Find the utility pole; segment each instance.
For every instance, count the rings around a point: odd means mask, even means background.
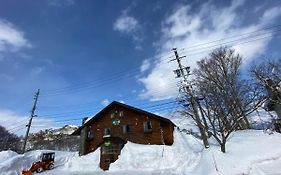
[[[25,153],[26,145],[30,129],[33,117],[37,116],[33,114],[35,114],[35,112],[37,103],[40,91],[40,90],[39,88],[35,95],[34,100],[34,102],[31,112],[29,123],[26,125],[27,129],[24,141],[23,149],[22,152]]]
[[[184,67],[181,63],[181,59],[187,56],[183,56],[181,57],[179,56],[176,48],[173,48],[174,53],[175,55],[175,59],[170,60],[173,61],[177,61],[179,68],[173,71],[176,75],[176,78],[183,78],[183,82],[181,82],[181,87],[178,87],[186,94],[187,94],[189,102],[191,103],[193,111],[194,111],[194,117],[195,121],[198,126],[205,148],[208,148],[209,146],[209,145],[205,129],[201,122],[200,113],[203,118],[203,114],[201,113],[200,112],[200,105],[197,100],[195,96],[193,95],[192,88],[191,84],[187,81],[189,80],[187,79],[190,74],[190,67]]]

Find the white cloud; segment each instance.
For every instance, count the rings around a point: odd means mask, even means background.
[[[135,50],[140,51],[144,48],[141,47],[143,46],[137,45],[135,46]]]
[[[121,100],[118,101],[121,103],[126,104],[125,101]]]
[[[101,104],[105,106],[109,105],[110,101],[108,99],[104,99],[101,103],[103,103]]]
[[[261,23],[273,23],[277,17],[279,17],[281,13],[281,8],[279,5],[278,7],[274,7],[265,11],[263,15],[260,20],[261,20]]]
[[[13,24],[5,20],[1,19],[0,20],[0,52],[11,51],[16,51],[19,49],[26,47],[31,47],[31,45],[24,36],[24,33],[16,28]]]
[[[143,38],[142,34],[141,33],[141,25],[140,25],[138,20],[135,17],[128,15],[129,11],[129,9],[125,9],[127,10],[123,10],[121,14],[116,20],[113,25],[113,29],[116,31],[118,31],[121,33],[131,36],[135,44],[136,44],[135,48],[136,50],[140,50],[143,48],[140,46],[140,42],[142,42]]]
[[[135,32],[137,30],[138,26],[139,25],[137,20],[133,17],[132,16],[128,16],[127,13],[122,13],[120,17],[119,15],[119,19],[118,17],[114,24],[114,30],[125,33],[127,33],[127,34]]]
[[[14,112],[10,110],[2,110],[4,109],[0,110],[0,125],[5,127],[8,131],[17,135],[24,135],[26,131],[26,126],[29,120],[29,116],[23,116],[19,115]],[[60,126],[61,125],[56,124],[53,120],[47,119],[46,118],[34,117],[33,122],[31,126],[31,130],[30,132],[32,133],[49,128],[56,128]],[[45,125],[40,126],[37,124],[41,124],[43,123]]]
[[[149,69],[150,67],[150,63],[148,59],[144,59],[146,60],[143,60],[140,70],[142,71],[140,72],[143,72]]]
[[[211,1],[204,3],[196,13],[191,13],[192,6],[186,5],[178,6],[173,13],[168,16],[162,23],[162,35],[156,45],[159,49],[157,51],[155,56],[158,60],[159,63],[154,66],[149,74],[138,79],[144,84],[144,91],[139,96],[149,98],[152,100],[175,97],[177,93],[173,86],[177,84],[172,71],[178,67],[174,62],[166,64],[168,56],[159,58],[159,55],[167,55],[167,51],[177,46],[180,55],[186,55],[186,59],[182,59],[182,63],[187,66],[196,67],[196,62],[198,61],[216,47],[210,47],[215,45],[217,47],[226,45],[219,43],[228,42],[226,40],[209,43],[214,41],[224,38],[227,38],[251,32],[256,31],[275,22],[277,18],[281,16],[281,7],[275,7],[263,11],[255,22],[246,25],[242,23],[249,17],[243,14],[242,15],[240,9],[244,4],[244,0],[237,1],[233,0],[232,5],[225,7],[218,7],[212,4]],[[238,45],[240,42],[233,42],[228,46],[233,46],[244,58],[244,63],[253,59],[257,56],[264,53],[269,42],[272,38],[272,34],[266,34],[267,38],[253,42],[249,44]],[[201,46],[193,47],[203,43],[208,43]],[[202,48],[205,48],[206,53],[202,53]],[[185,48],[183,50],[179,48]]]

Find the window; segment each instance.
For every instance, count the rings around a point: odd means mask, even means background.
[[[130,128],[129,125],[124,125],[122,126],[123,132],[123,134],[127,134],[126,133],[130,132]]]
[[[87,132],[86,140],[88,141],[92,141],[94,137],[93,131],[90,129],[88,129]]]
[[[152,132],[152,125],[151,121],[147,121],[143,123],[144,127],[144,132]]]
[[[114,113],[111,113],[110,116],[112,120],[114,117]]]
[[[119,117],[123,117],[124,116],[124,112],[123,111],[119,111]]]
[[[110,135],[110,133],[111,129],[109,128],[105,128],[104,131],[104,135]]]

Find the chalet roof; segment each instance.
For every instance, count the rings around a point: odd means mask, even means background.
[[[83,125],[73,132],[71,135],[80,135],[81,130],[86,126],[88,126],[96,120],[97,120],[103,116],[101,115],[113,106],[121,106],[128,109],[142,113],[145,115],[150,115],[148,116],[156,118],[158,119],[169,123],[175,126],[175,124],[173,122],[166,118],[160,116],[143,110],[138,108],[136,108],[132,106],[127,105],[116,101],[114,101],[111,103],[94,116]]]

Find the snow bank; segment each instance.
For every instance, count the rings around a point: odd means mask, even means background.
[[[270,135],[259,130],[248,130],[246,131],[238,131],[234,133],[227,143],[226,148],[226,153],[220,152],[220,147],[213,145],[208,149],[203,151],[202,158],[200,163],[193,173],[201,175],[205,174],[216,175],[218,174],[223,175],[227,175],[248,174],[252,173],[258,169],[262,172],[262,170],[258,168],[260,163],[280,159],[281,157],[281,135],[277,133]],[[275,174],[272,172],[280,172],[280,173],[274,175],[281,174],[281,165],[273,166],[270,174]]]
[[[4,151],[0,152],[0,163],[6,161],[6,160],[18,155],[16,152],[9,150],[8,151]]]
[[[35,151],[31,151],[24,154],[11,153],[6,151],[0,152],[0,156],[3,155],[7,157],[11,155],[13,155],[9,158],[5,160],[7,161],[1,161],[0,166],[0,175],[21,175],[21,171],[25,169],[29,169],[33,162],[40,160],[40,157],[43,152],[54,152],[50,150],[37,150]],[[69,159],[69,157],[73,157],[74,153],[69,152],[55,151],[56,152],[55,163],[55,167],[59,167],[65,164]]]
[[[173,146],[153,145],[143,145],[131,143],[127,143],[122,150],[121,154],[118,160],[110,166],[110,171],[118,171],[122,170],[133,171],[142,171],[149,172],[156,171],[161,173],[170,174],[185,174],[193,169],[197,165],[200,160],[200,155],[203,148],[201,144],[193,137],[189,135],[183,134],[176,130],[174,133],[174,142]]]
[[[103,172],[99,167],[99,157],[100,151],[99,149],[92,153],[84,156],[79,157],[77,152],[68,152],[56,151],[55,165],[55,169],[41,173],[41,175],[74,175],[101,174],[128,175],[132,174],[137,175],[153,174],[172,175],[236,175],[240,174],[257,175],[271,174],[278,175],[281,171],[281,135],[277,133],[270,135],[257,130],[239,131],[235,132],[230,138],[226,145],[227,153],[220,152],[220,147],[213,143],[209,149],[203,149],[202,144],[194,137],[175,130],[174,135],[174,143],[172,146],[154,145],[143,145],[131,143],[130,142],[125,145],[118,160],[110,165],[109,171]],[[28,168],[33,162],[38,160],[42,152],[48,152],[48,150],[29,151],[23,156],[11,151],[6,151],[0,152],[0,175],[16,175],[20,174],[22,169]]]
[[[78,156],[78,153],[74,154],[76,155],[67,159],[69,159],[65,165],[64,165],[63,169],[74,173],[75,172],[79,173],[80,172],[84,172],[82,173],[97,171],[102,171],[99,167],[100,155],[100,151],[98,148],[95,152],[88,154],[84,156]]]

